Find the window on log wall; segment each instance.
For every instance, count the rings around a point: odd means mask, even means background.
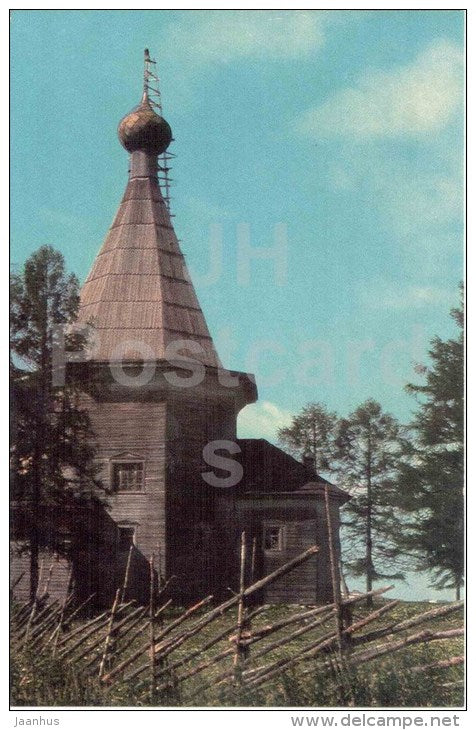
[[[132,462],[114,462],[112,465],[112,489],[119,492],[128,491],[142,491],[143,487],[143,482],[144,466],[142,462]]]
[[[123,551],[129,550],[130,546],[134,544],[135,528],[130,526],[119,526],[118,528],[119,532],[118,537],[118,550]]]
[[[283,531],[283,526],[279,525],[265,524],[263,528],[263,546],[265,551],[270,552],[278,552],[282,551],[284,546]]]

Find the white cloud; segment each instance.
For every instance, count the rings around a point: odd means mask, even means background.
[[[246,406],[240,413],[238,417],[238,433],[240,438],[265,438],[272,441],[276,441],[277,437],[277,432],[279,428],[290,425],[292,418],[291,413],[280,408],[273,403],[266,401],[260,401],[260,402]]]
[[[461,258],[463,250],[464,174],[461,137],[449,130],[433,138],[431,145],[426,143],[423,155],[414,159],[402,154],[397,144],[384,142],[356,144],[350,140],[341,145],[335,157],[329,164],[327,172],[329,187],[342,196],[358,194],[367,215],[373,215],[376,233],[392,240],[392,244],[399,253],[402,272],[412,277],[417,271],[423,280],[429,281],[447,267],[455,265],[456,257]]]
[[[377,189],[384,190],[383,200],[387,203],[391,225],[410,241],[416,231],[425,229],[436,233],[442,226],[462,219],[463,211],[463,168],[456,167],[443,170],[437,170],[433,173],[415,170],[413,174],[408,170],[404,170],[391,177],[390,170],[379,175],[377,181]]]
[[[324,38],[323,30],[324,16],[321,12],[285,11],[274,12],[268,11],[208,11],[190,14],[190,20],[173,26],[169,29],[166,43],[176,54],[178,50],[196,64],[227,63],[244,58],[265,58],[269,59],[296,58],[312,53],[323,44]]]
[[[412,64],[387,71],[377,70],[366,71],[352,86],[338,91],[319,106],[306,112],[297,123],[297,131],[303,135],[315,138],[344,136],[356,139],[405,135],[416,136],[433,133],[444,127],[458,109],[462,108],[464,85],[464,60],[462,51],[455,45],[443,39],[439,39],[421,53]]]
[[[400,284],[382,281],[375,284],[368,283],[360,292],[359,298],[363,306],[370,309],[401,310],[409,308],[413,309],[438,304],[445,304],[449,306],[453,304],[455,296],[454,292],[440,287],[429,285],[424,286]]]

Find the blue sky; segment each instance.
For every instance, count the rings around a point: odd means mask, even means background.
[[[343,415],[371,395],[401,420],[409,419],[414,403],[401,386],[414,378],[413,363],[424,360],[429,340],[435,333],[447,338],[454,330],[448,311],[457,303],[463,263],[463,12],[457,11],[13,11],[11,23],[12,120],[11,258],[17,266],[43,243],[62,250],[68,265],[83,281],[111,223],[127,180],[127,155],[116,138],[117,121],[140,100],[143,50],[147,46],[158,62],[165,116],[173,128],[173,219],[210,328],[226,366],[256,372],[260,402],[244,411],[240,419],[241,435],[272,437],[306,403],[317,399]],[[244,223],[249,226],[252,247],[271,247],[276,226],[286,231],[286,276],[278,283],[273,260],[252,260],[248,284],[237,278],[237,243]],[[207,283],[210,225],[221,235],[223,266],[219,276]]]

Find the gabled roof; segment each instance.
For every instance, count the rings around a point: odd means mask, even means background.
[[[183,347],[182,354],[189,354],[206,365],[221,367],[214,345],[196,295],[155,174],[132,173],[117,214],[81,291],[79,322],[92,324],[97,337],[92,356],[93,360],[148,360],[171,359],[166,347],[173,341],[188,340],[201,346],[198,352]]]
[[[342,502],[348,501],[350,497],[348,493],[325,479],[265,439],[238,439],[238,443],[241,449],[241,461],[244,471],[243,477],[238,488],[239,493],[251,492],[258,494],[277,494],[310,495],[322,496],[327,485],[330,496]]]

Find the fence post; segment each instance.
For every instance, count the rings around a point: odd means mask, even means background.
[[[239,679],[241,672],[241,664],[243,649],[241,643],[243,627],[245,615],[244,599],[245,581],[246,551],[246,532],[242,530],[241,537],[240,562],[239,595],[235,644],[235,649],[233,662],[235,679]]]
[[[115,595],[115,599],[111,611],[106,638],[105,641],[104,650],[99,669],[99,678],[101,678],[104,672],[106,663],[108,657],[110,644],[113,631],[113,627],[115,616],[119,602],[122,589],[118,588]]]
[[[149,607],[149,620],[150,642],[150,687],[149,694],[150,704],[153,705],[155,701],[156,685],[156,672],[155,643],[155,610],[154,593],[155,589],[154,568],[154,554],[152,554],[149,561],[150,594]]]
[[[125,602],[126,593],[128,585],[130,569],[131,562],[133,549],[133,545],[131,542],[129,549],[124,578],[121,595],[120,600],[120,604]]]

